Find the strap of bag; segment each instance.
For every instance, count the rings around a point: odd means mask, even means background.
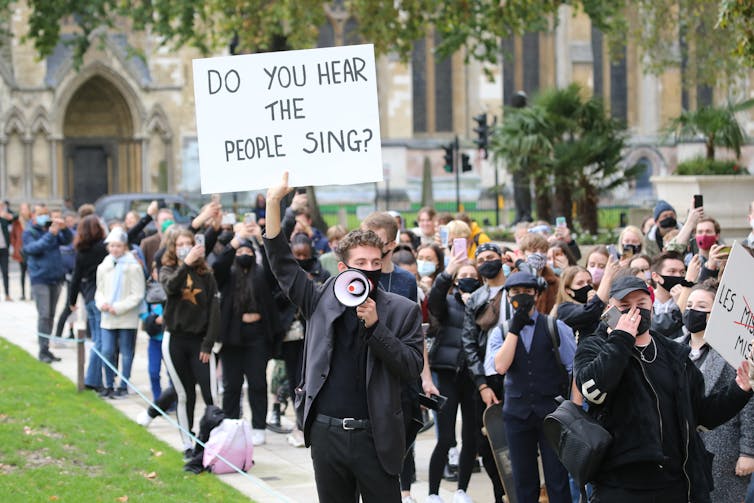
[[[555,317],[542,314],[540,315],[546,317],[546,322],[547,330],[550,336],[553,345],[556,362],[562,373],[564,382],[568,382],[568,387],[566,390],[566,396],[562,397],[568,399],[568,397],[571,385],[571,379],[563,363],[562,363],[559,351],[560,345],[560,337]]]

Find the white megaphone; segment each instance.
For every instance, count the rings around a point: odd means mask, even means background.
[[[359,271],[354,269],[347,269],[339,274],[335,279],[333,283],[333,288],[335,296],[340,303],[348,307],[354,307],[363,303],[367,298],[372,288],[371,284],[366,275]]]

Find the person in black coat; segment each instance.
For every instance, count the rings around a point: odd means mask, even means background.
[[[574,361],[574,380],[589,403],[589,413],[614,437],[593,483],[592,501],[617,503],[659,501],[701,503],[709,502],[712,488],[711,457],[700,438],[697,427],[714,428],[730,419],[746,405],[752,395],[748,374],[749,364],[743,361],[737,372],[737,377],[717,392],[706,394],[703,375],[689,358],[690,347],[673,341],[650,329],[653,315],[650,294],[645,282],[633,276],[625,276],[614,281],[610,293],[610,304],[616,306],[623,314],[611,332],[601,323],[599,333],[579,343]]]
[[[228,418],[240,418],[241,409],[240,402],[244,375],[248,383],[248,398],[251,409],[252,438],[256,446],[265,442],[267,395],[266,366],[275,337],[281,330],[272,297],[268,293],[271,289],[261,265],[257,264],[253,245],[250,241],[253,231],[249,227],[256,224],[240,224],[237,234],[216,258],[213,268],[221,298],[220,310],[221,320],[219,340],[222,344],[220,356],[223,367],[223,378],[224,390],[222,407]]]
[[[338,301],[333,288],[334,277],[319,287],[298,264],[280,227],[280,203],[290,191],[286,172],[281,184],[268,190],[265,246],[271,268],[282,289],[298,307],[308,322],[304,342],[304,372],[296,391],[296,408],[302,410],[305,443],[310,446],[319,500],[330,503],[353,503],[358,492],[365,503],[400,502],[400,488],[398,477],[406,448],[406,436],[401,405],[401,382],[418,379],[423,365],[423,341],[420,307],[414,302],[378,288],[372,288],[363,303],[355,307],[347,307]],[[349,233],[339,243],[339,271],[357,267],[376,286],[381,275],[384,243],[374,231],[357,230]]]
[[[428,296],[431,328],[436,335],[429,354],[429,364],[437,379],[438,391],[448,399],[443,408],[437,412],[437,443],[431,455],[429,466],[429,495],[438,495],[441,480],[449,449],[454,444],[457,411],[460,404],[462,417],[462,445],[458,463],[458,493],[466,493],[476,457],[478,433],[476,418],[475,387],[467,367],[462,340],[462,334],[465,311],[465,301],[481,284],[475,265],[470,263],[466,255],[460,258],[453,254],[446,269],[437,276]]]
[[[103,351],[100,326],[101,314],[95,303],[94,299],[96,288],[96,273],[99,265],[109,253],[104,242],[105,234],[98,217],[94,215],[89,215],[80,221],[74,244],[76,255],[67,304],[71,310],[75,310],[79,293],[83,295],[87,317],[87,325],[94,345],[91,351],[84,381],[85,387],[99,392],[103,385],[103,368],[101,358],[95,353],[95,349],[99,352]]]

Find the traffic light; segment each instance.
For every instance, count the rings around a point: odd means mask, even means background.
[[[443,168],[447,173],[452,173],[454,169],[454,146],[452,143],[442,147],[445,153],[444,158],[445,163]]]
[[[487,113],[483,113],[473,117],[473,120],[478,123],[478,126],[472,130],[479,136],[474,141],[474,142],[480,150],[483,150],[483,156],[486,160],[487,156],[488,139],[489,129],[487,122]]]
[[[461,171],[464,172],[468,172],[472,170],[472,167],[470,163],[470,157],[468,154],[464,153],[461,156]]]

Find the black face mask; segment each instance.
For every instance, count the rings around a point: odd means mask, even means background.
[[[497,259],[495,260],[489,260],[484,262],[478,266],[478,270],[479,274],[485,278],[490,279],[495,278],[500,272],[502,268],[502,259]]]
[[[640,335],[646,332],[650,329],[651,325],[651,317],[652,311],[648,309],[638,308],[639,313],[641,317],[641,320],[637,328],[636,336]],[[627,309],[620,312],[623,314],[627,314],[631,309]]]
[[[666,229],[671,228],[675,228],[677,225],[677,220],[673,217],[667,217],[665,218],[659,222],[659,226],[662,228]]]
[[[356,268],[352,268],[358,271],[365,275],[370,282],[371,286],[369,296],[374,299],[376,296],[376,292],[379,286],[379,282],[381,277],[382,272],[381,269],[373,270],[365,270]]]
[[[527,313],[531,310],[535,303],[535,299],[533,295],[521,293],[510,298],[510,302],[512,307],[516,310],[521,310]]]
[[[217,238],[218,243],[219,243],[223,245],[227,245],[233,238],[235,234],[231,231],[223,231]]]
[[[684,325],[690,333],[696,333],[704,331],[707,325],[707,315],[710,313],[687,308],[682,317]]]
[[[660,286],[669,292],[674,286],[685,283],[685,278],[681,276],[670,276],[660,275],[663,280],[663,284]]]
[[[244,269],[248,269],[252,267],[255,263],[255,257],[252,255],[240,255],[235,257],[235,261],[238,266]]]
[[[465,278],[457,279],[457,285],[459,290],[464,293],[469,293],[473,292],[481,286],[481,282],[478,279],[470,277]]]
[[[634,255],[636,255],[640,253],[641,249],[641,245],[628,244],[624,244],[622,248],[623,248],[623,252],[629,252]]]
[[[588,293],[593,289],[591,285],[585,285],[583,287],[573,291],[573,296],[572,294],[573,299],[580,303],[585,304],[588,299]]]
[[[308,272],[312,270],[314,267],[316,263],[317,259],[313,257],[307,259],[297,260],[297,261],[301,268]]]

